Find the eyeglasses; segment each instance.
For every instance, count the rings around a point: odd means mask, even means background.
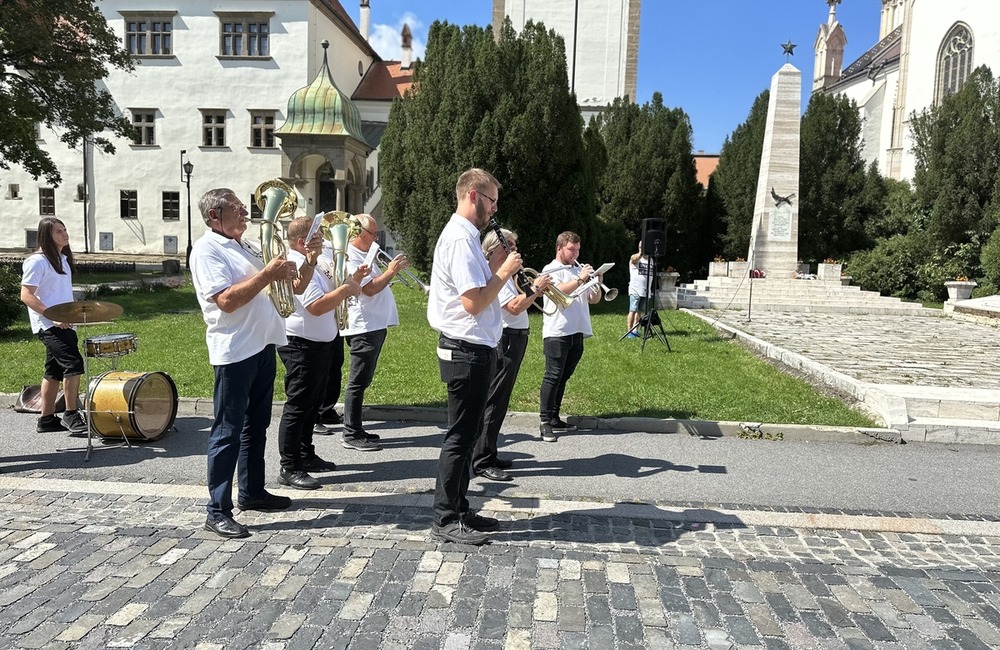
[[[377,238],[377,232],[374,232],[366,228],[362,228],[362,230],[370,235],[374,238]]]
[[[497,199],[489,196],[483,192],[482,192],[478,190],[474,190],[477,192],[477,196],[482,196],[490,200],[493,207],[495,207],[497,203]]]

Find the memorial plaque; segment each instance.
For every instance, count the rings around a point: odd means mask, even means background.
[[[790,242],[792,238],[792,208],[787,202],[781,205],[773,207],[770,214],[768,222],[768,241]]]

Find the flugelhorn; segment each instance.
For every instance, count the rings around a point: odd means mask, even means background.
[[[362,227],[357,218],[344,211],[331,211],[323,214],[319,228],[324,238],[329,241],[332,249],[332,269],[335,283],[338,288],[345,282],[347,275],[346,263],[348,242],[360,234]],[[335,311],[338,328],[342,330],[348,328],[348,320],[347,299],[338,304]]]
[[[405,269],[403,269],[396,275],[405,286],[412,289],[418,288],[426,294],[429,294],[430,288],[417,277]],[[383,267],[387,267],[393,260],[376,242],[371,245],[377,247],[375,258],[375,262]]]
[[[277,220],[281,218],[293,216],[297,206],[297,197],[295,190],[279,179],[272,179],[259,184],[254,193],[254,199],[263,216],[260,226],[260,243],[263,260],[266,266],[275,257],[287,257],[286,247],[282,238],[278,233]],[[291,280],[275,280],[270,283],[266,290],[269,298],[277,311],[284,319],[290,316],[295,309],[293,284]]]
[[[575,297],[566,294],[553,284],[543,291],[543,295],[547,297],[552,301],[556,308],[550,311],[546,311],[543,306],[532,302],[543,314],[552,315],[556,313],[557,309],[564,309],[574,302]],[[515,275],[515,285],[520,293],[527,296],[533,294],[532,286],[534,281],[540,274],[533,269],[524,268]],[[494,231],[504,251],[509,255],[511,250],[501,229],[495,218],[491,218],[489,224]]]

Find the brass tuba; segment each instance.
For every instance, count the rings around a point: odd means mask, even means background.
[[[254,192],[255,203],[261,211],[263,220],[260,226],[260,241],[262,254],[265,265],[278,256],[287,258],[286,246],[280,234],[277,220],[281,217],[292,217],[297,207],[297,196],[295,190],[279,179],[273,179],[261,183]],[[293,284],[291,280],[277,280],[271,282],[266,291],[277,312],[285,319],[295,311]]]
[[[347,278],[347,246],[350,241],[358,236],[362,230],[361,222],[354,216],[344,211],[331,211],[324,213],[320,223],[320,231],[325,239],[330,243],[332,250],[332,270],[334,278],[334,282],[337,287],[341,286]],[[348,299],[340,301],[336,309],[336,318],[339,331],[348,327]]]

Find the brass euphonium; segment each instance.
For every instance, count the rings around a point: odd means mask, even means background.
[[[292,218],[297,207],[297,196],[295,190],[279,179],[272,179],[259,184],[254,193],[254,201],[262,213],[262,221],[260,227],[260,243],[263,260],[266,266],[273,259],[279,256],[287,258],[287,251],[278,224],[278,219],[283,217]],[[295,311],[293,280],[275,280],[270,283],[266,291],[277,312],[285,319]]]
[[[347,246],[350,241],[358,236],[362,230],[361,224],[357,218],[344,211],[331,211],[324,213],[320,223],[320,231],[325,239],[330,243],[332,250],[332,270],[336,287],[342,286],[347,277]],[[345,298],[336,308],[336,316],[338,329],[343,330],[348,327],[348,302]]]

